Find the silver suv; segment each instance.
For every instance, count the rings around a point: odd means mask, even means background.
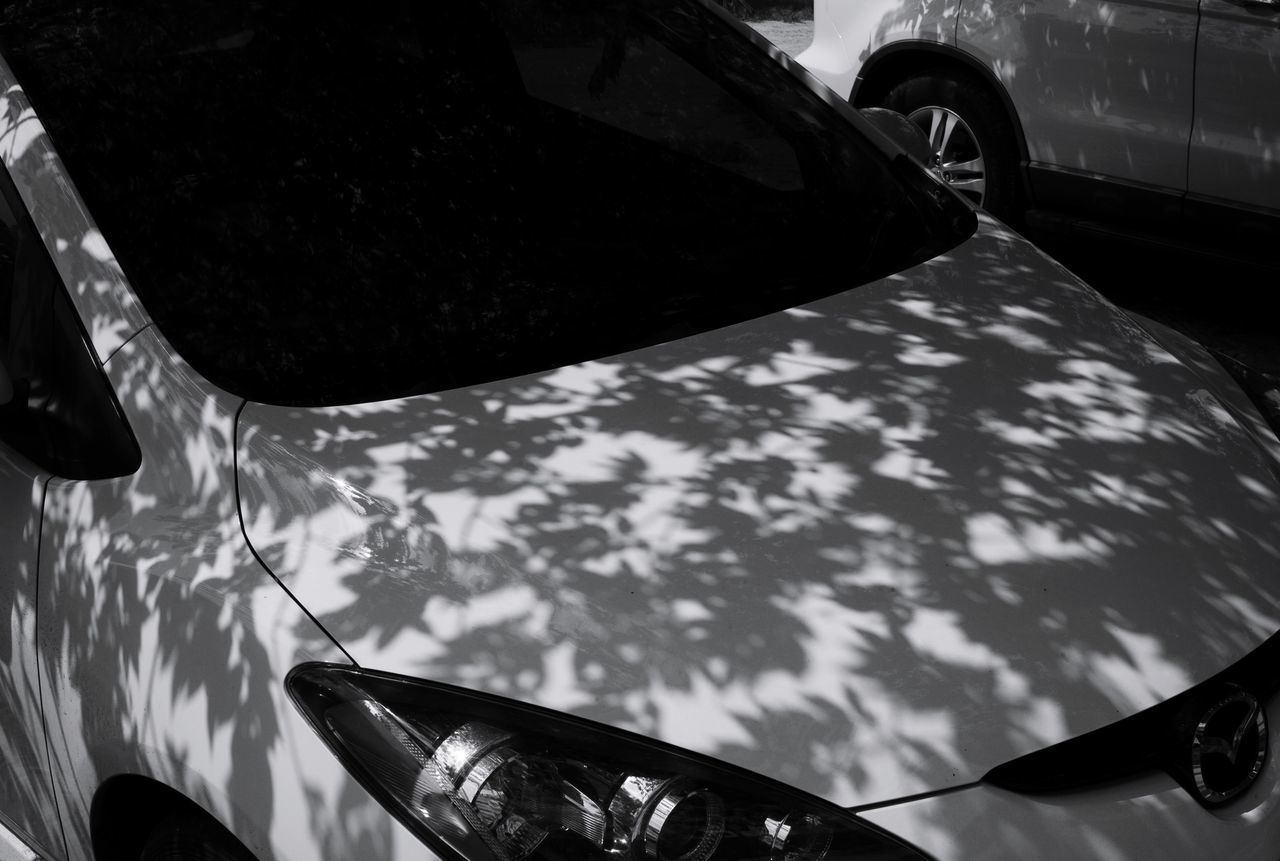
[[[886,106],[902,112],[921,125],[933,144],[932,168],[952,186],[996,214],[1016,221],[1027,206],[1068,213],[1137,230],[1175,228],[1200,241],[1256,243],[1262,234],[1280,236],[1280,32],[1280,3],[1275,0],[1107,0],[814,0],[814,42],[798,59],[832,88],[860,106]]]

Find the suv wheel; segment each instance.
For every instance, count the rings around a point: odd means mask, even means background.
[[[899,112],[918,125],[929,139],[931,154],[927,167],[959,193],[1003,220],[1013,222],[1021,215],[1017,176],[1018,159],[1014,131],[1003,106],[989,89],[973,76],[946,69],[937,69],[912,76],[892,87],[883,98],[883,106]]]

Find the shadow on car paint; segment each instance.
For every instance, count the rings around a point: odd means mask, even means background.
[[[1091,293],[1068,282],[1026,284],[1033,256],[993,241],[976,276],[987,296],[946,295],[947,256],[882,285],[856,318],[826,312],[822,301],[769,326],[770,340],[725,330],[690,357],[679,344],[510,381],[399,401],[307,411],[248,407],[241,484],[250,539],[271,568],[317,606],[318,620],[362,662],[510,696],[625,727],[743,765],[845,804],[937,787],[940,773],[961,784],[982,774],[969,752],[1005,745],[1011,755],[1090,728],[1103,716],[1138,710],[1200,680],[1190,654],[1227,664],[1275,630],[1269,597],[1251,582],[1255,559],[1276,557],[1267,519],[1243,511],[1280,502],[1262,463],[1196,381],[1124,323],[1065,337],[1064,317],[1106,321]],[[1260,476],[1217,473],[1225,445]],[[1208,546],[1214,569],[1197,576],[1158,576],[1204,564]],[[1007,717],[989,720],[987,701],[1001,703]],[[987,326],[963,329],[975,313]],[[1124,338],[1133,350],[1108,352]]]
[[[995,245],[975,277],[990,292],[981,309],[996,319],[985,331],[955,332],[961,302],[899,284],[891,317],[842,318],[817,312],[788,315],[782,342],[753,342],[695,363],[600,361],[575,372],[555,371],[458,394],[327,410],[333,431],[280,442],[298,457],[331,464],[362,507],[363,533],[332,536],[333,558],[314,560],[343,572],[319,618],[341,642],[386,645],[405,637],[422,648],[422,671],[557,705],[666,737],[671,720],[713,737],[722,757],[745,745],[764,758],[775,741],[800,734],[813,738],[809,759],[772,761],[769,774],[811,788],[874,783],[877,758],[890,757],[909,770],[962,769],[970,737],[993,729],[971,724],[937,686],[831,685],[842,673],[908,661],[961,697],[994,698],[1016,707],[1026,722],[1003,729],[1031,735],[1074,720],[1073,705],[1044,698],[1029,667],[1084,680],[1078,696],[1142,703],[1189,680],[1162,638],[1172,629],[1227,662],[1276,620],[1239,565],[1272,545],[1215,520],[1227,492],[1274,508],[1276,493],[1248,475],[1216,494],[1195,468],[1154,473],[1146,465],[1174,443],[1189,443],[1213,466],[1222,428],[1203,421],[1157,423],[1143,383],[1177,371],[1161,358],[1120,368],[1097,358],[1108,339],[1136,337],[1121,330],[1049,349],[1074,301],[1093,301],[1069,283],[1025,285],[1029,261]],[[121,481],[50,486],[40,587],[45,653],[41,680],[53,711],[131,744],[166,736],[156,723],[194,709],[212,734],[207,750],[159,749],[151,767],[181,788],[201,761],[217,792],[196,799],[216,810],[274,809],[281,669],[332,648],[301,620],[290,639],[263,637],[279,593],[239,540],[232,470],[234,400],[180,376],[159,381],[146,332],[114,355],[108,369],[135,424],[137,435],[171,454]],[[324,859],[381,851],[391,839],[365,793],[349,783],[339,797],[306,796],[304,806]],[[978,360],[1006,379],[1023,425],[999,425],[946,409],[954,377]],[[1222,568],[1196,580],[1125,584],[1132,555],[1177,557],[1199,538],[1216,543]],[[274,509],[262,557],[294,586],[307,572],[289,573],[289,543],[324,529],[323,513]],[[781,573],[770,593],[737,588],[746,570],[773,568],[771,547],[806,562]],[[592,610],[601,592],[637,594],[635,616],[603,619]],[[1096,592],[1096,609],[1066,617],[1052,598],[1055,588]],[[860,392],[826,385],[851,360],[870,371]],[[1114,446],[1110,474],[1084,475],[1066,466],[1095,462],[1098,443]],[[58,769],[62,797],[84,804],[91,789]],[[592,468],[575,473],[552,461],[590,447]],[[380,500],[379,482],[396,475],[405,505]],[[411,442],[386,447],[387,414],[394,415]],[[861,497],[899,497],[892,516],[862,506]],[[606,653],[626,674],[577,660],[574,653]],[[54,736],[53,759],[62,768],[78,740]],[[102,748],[88,753],[105,775],[120,765]],[[945,256],[921,267],[922,286],[950,264]],[[735,389],[750,406],[727,408],[716,393]],[[402,588],[405,579],[435,578],[430,591]],[[81,237],[66,237],[65,255],[83,254]],[[34,582],[5,594],[31,601]],[[251,507],[244,513],[251,528],[268,513]],[[156,433],[177,426],[189,429],[162,441]]]
[[[337,434],[281,441],[294,450],[343,464],[338,475],[366,501],[364,534],[342,537],[330,562],[350,572],[321,619],[340,640],[387,644],[415,634],[467,658],[464,670],[522,699],[589,696],[593,713],[662,736],[664,720],[705,721],[728,757],[737,745],[768,751],[772,739],[803,734],[815,739],[809,761],[776,761],[772,775],[799,783],[872,781],[876,755],[908,763],[963,764],[967,736],[990,729],[966,723],[948,700],[912,699],[899,691],[827,687],[827,672],[910,658],[923,674],[1024,707],[1030,734],[1038,723],[1073,720],[1038,697],[1035,679],[1010,670],[1011,658],[1058,673],[1126,678],[1108,696],[1143,699],[1142,678],[1181,673],[1160,639],[1174,609],[1210,602],[1249,632],[1276,625],[1269,602],[1225,575],[1264,540],[1214,524],[1218,500],[1191,471],[1150,474],[1143,464],[1172,440],[1190,442],[1210,458],[1218,429],[1198,423],[1151,425],[1142,382],[1170,372],[1168,364],[1122,367],[1080,361],[1097,343],[1081,341],[1056,354],[1043,349],[1055,315],[1070,314],[1071,290],[1016,289],[1023,263],[993,253],[978,276],[1005,322],[972,342],[1010,380],[1025,426],[984,426],[981,415],[937,414],[955,372],[979,356],[930,350],[932,336],[953,330],[956,309],[928,294],[902,293],[893,319],[792,315],[787,342],[691,364],[595,365],[599,379],[537,374],[501,396],[480,385],[442,412],[432,398],[332,411]],[[144,747],[173,714],[201,715],[210,733],[207,755],[217,790],[196,799],[214,810],[277,809],[271,753],[279,748],[280,667],[331,650],[303,621],[277,656],[258,643],[280,593],[241,542],[234,495],[234,399],[180,377],[158,381],[145,333],[115,354],[108,369],[132,417],[155,415],[155,426],[134,428],[169,453],[123,481],[50,486],[39,585],[31,567],[21,568],[0,619],[20,618],[40,596],[44,664],[10,703],[44,687],[51,712]],[[1122,616],[1105,603],[1130,555],[1149,552],[1153,536],[1172,560],[1189,537],[1208,533],[1221,550],[1223,567],[1181,595],[1147,592]],[[304,797],[323,858],[382,857],[391,838],[364,791],[349,782],[338,798]],[[1058,616],[1038,569],[1048,562],[1076,570],[1070,589],[1098,589],[1097,613]],[[770,567],[770,543],[809,560],[764,595],[734,589],[743,568]],[[856,334],[871,387],[823,393],[824,378],[848,359],[844,340]],[[639,594],[647,609],[632,619],[599,619],[590,610],[597,589]],[[576,662],[564,646],[589,641],[639,672],[619,677]],[[379,502],[376,478],[394,469],[423,526],[405,527],[400,506]],[[1084,477],[1049,465],[1090,461],[1101,440],[1120,445],[1112,475]],[[63,770],[77,739],[51,738],[61,797],[85,803],[92,786],[74,783]],[[1191,613],[1175,629],[1229,660],[1225,632]],[[183,788],[197,752],[168,747],[150,765]],[[558,452],[598,445],[596,470],[575,476],[549,466]],[[289,533],[319,526],[302,516],[272,523],[282,540],[259,549],[269,565],[282,568]],[[860,508],[858,497],[871,486],[904,499],[899,518]],[[413,442],[388,452],[377,435],[388,412],[398,413]],[[496,425],[533,442],[513,450],[501,432],[457,444],[454,429]],[[441,537],[447,515],[432,494],[461,493],[469,510]],[[85,236],[56,237],[70,266],[90,266]],[[680,423],[658,408],[639,425],[631,404],[685,403]],[[750,390],[750,409],[726,409],[714,397],[720,387]],[[430,596],[396,590],[397,578],[438,576]],[[646,521],[646,502],[663,493],[680,497],[659,522]],[[1240,492],[1274,508],[1274,493],[1242,479]],[[38,768],[43,752],[5,750],[5,760]],[[1180,531],[1151,532],[1180,505]],[[108,750],[89,751],[104,774],[117,767]],[[1042,637],[1009,636],[1034,618]],[[1123,412],[1100,409],[1102,394],[1119,397]],[[654,642],[652,630],[675,630],[675,641]],[[692,456],[698,461],[684,473],[665,468]],[[369,548],[379,548],[377,567],[362,564]],[[162,441],[156,433],[175,426],[188,430]],[[929,513],[927,529],[909,512]]]

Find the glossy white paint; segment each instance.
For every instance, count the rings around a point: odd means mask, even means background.
[[[40,861],[39,856],[35,854],[29,846],[13,832],[0,823],[0,861]]]
[[[154,778],[196,801],[234,831],[261,861],[344,861],[353,857],[420,858],[431,856],[352,780],[287,699],[283,676],[300,661],[346,658],[251,555],[240,530],[234,494],[233,421],[239,402],[195,377],[149,329],[123,346],[105,367],[144,453],[140,471],[124,478],[89,482],[53,481],[49,487],[41,557],[40,638],[45,664],[43,679],[57,792],[72,861],[91,860],[88,814],[95,790],[112,775],[133,774]]]
[[[39,670],[36,656],[37,562],[38,540],[47,473],[16,452],[0,444],[0,660],[0,827],[6,822],[44,852],[61,851],[62,839],[58,824],[40,710]],[[32,120],[25,118],[20,96],[11,90],[0,98],[0,151],[11,170],[17,163],[30,164],[21,153]],[[7,249],[19,214],[11,211],[6,198],[0,200],[0,233]],[[0,343],[8,344],[11,309],[5,305]],[[0,65],[0,92],[7,70]],[[4,852],[5,841],[0,840],[0,853]]]
[[[1271,858],[1280,844],[1280,759],[1273,754],[1280,741],[1280,732],[1274,720],[1269,723],[1272,754],[1255,784],[1231,805],[1211,812],[1201,807],[1165,773],[1152,773],[1106,788],[1071,794],[1022,796],[985,785],[864,813],[863,817],[917,844],[939,861],[1007,861],[1011,850],[1041,861],[1077,861],[1083,857],[1113,861],[1202,861],[1206,859]],[[1273,697],[1267,704],[1268,715],[1280,715],[1280,697]]]
[[[1275,106],[1280,105],[1280,7],[1261,4],[1236,4],[1221,0],[1200,0],[1201,18],[1197,56],[1195,125],[1190,143],[1188,189],[1193,194],[1280,211],[1280,113]]]
[[[61,845],[41,721],[38,669],[36,655],[36,562],[41,508],[47,475],[8,448],[0,448],[0,581],[4,587],[0,591],[0,826],[7,820],[29,840],[48,850]]]
[[[840,804],[860,804],[964,784],[1010,758],[1134,713],[1206,678],[1280,628],[1280,487],[1262,453],[1197,373],[1184,367],[1128,319],[1017,237],[985,218],[978,237],[918,268],[805,307],[668,345],[514,380],[384,403],[314,410],[248,405],[242,416],[240,482],[244,518],[252,545],[361,665],[482,689],[633,729],[785,781]]]
[[[956,23],[960,5],[959,0],[932,0],[928,3],[905,3],[900,0],[814,0],[814,36],[812,44],[796,59],[844,98],[848,96],[863,62],[878,49],[890,43],[905,40],[954,44]]]
[[[148,323],[148,318],[124,278],[107,243],[90,218],[40,122],[8,66],[0,58],[0,156],[8,168],[76,308],[100,360],[104,361],[128,338]]]
[[[1132,312],[1127,312],[1167,350],[1181,362],[1196,372],[1219,401],[1239,423],[1257,445],[1268,454],[1267,464],[1273,473],[1280,475],[1280,441],[1244,392],[1224,378],[1223,368],[1203,346],[1189,337],[1158,322]]]
[[[2,537],[19,548],[8,612],[12,660],[0,664],[13,696],[1,727],[6,764],[25,743],[34,761],[21,775],[38,812],[23,830],[53,829],[56,796],[72,861],[90,861],[88,810],[94,791],[114,775],[146,775],[180,790],[234,830],[263,861],[431,856],[348,776],[283,695],[283,675],[303,659],[346,660],[345,654],[259,563],[239,527],[241,510],[262,559],[361,663],[505,694],[661,736],[840,801],[874,800],[968,781],[996,762],[1127,714],[1203,678],[1277,629],[1279,585],[1258,572],[1275,570],[1280,491],[1260,450],[1212,394],[1221,373],[1188,371],[1094,294],[989,219],[971,243],[912,271],[796,311],[635,354],[463,391],[322,411],[249,405],[236,429],[237,400],[200,379],[150,330],[19,94],[8,81],[4,156],[76,301],[144,454],[139,472],[116,480],[49,484],[37,585],[30,552],[43,477],[14,459],[0,461]],[[39,723],[33,680],[48,724],[53,791],[41,793],[39,743],[13,740]],[[956,810],[1012,816],[1013,807],[980,802]],[[26,648],[38,636],[42,665]]]
[[[0,616],[11,623],[0,668],[0,755],[6,768],[0,782],[0,810],[24,835],[0,842],[0,857],[29,858],[22,845],[31,842],[49,859],[93,861],[88,817],[94,793],[113,776],[151,777],[184,794],[235,831],[261,861],[346,861],[354,857],[429,860],[434,857],[358,786],[289,703],[281,682],[293,665],[311,659],[345,662],[346,657],[252,556],[241,533],[234,497],[233,417],[241,402],[194,375],[147,326],[147,318],[66,177],[60,161],[7,67],[0,63],[0,151],[87,329],[143,452],[140,471],[121,479],[93,482],[53,481],[44,498],[47,476],[1,446],[0,571],[10,585]],[[43,541],[38,584],[35,568],[37,538]],[[43,662],[35,661],[39,636]]]

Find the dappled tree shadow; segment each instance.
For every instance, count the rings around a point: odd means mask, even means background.
[[[11,170],[15,185],[36,222],[63,283],[68,285],[71,300],[77,308],[98,358],[105,361],[129,336],[147,323],[146,315],[126,287],[123,276],[101,234],[90,226],[91,222],[53,153],[42,123],[35,116],[24,92],[12,82],[12,75],[0,59],[0,77],[8,85],[0,99],[0,153]]]
[[[1176,364],[1127,320],[1020,241],[989,225],[980,239],[911,272],[781,315],[647,350],[507,382],[371,405],[308,410],[250,406],[245,413],[241,486],[250,541],[360,664],[488,690],[628,727],[773,775],[845,805],[972,781],[999,762],[1131,714],[1209,676],[1276,630],[1275,586],[1256,577],[1276,559],[1276,486],[1258,452],[1191,372]]]
[[[330,756],[316,757],[319,741],[302,722],[285,695],[283,676],[301,660],[344,657],[317,631],[306,645],[295,641],[305,615],[253,557],[242,536],[236,509],[232,462],[235,401],[200,382],[175,361],[155,334],[144,330],[116,353],[106,368],[145,454],[142,468],[123,479],[89,482],[51,481],[45,507],[40,584],[40,642],[44,658],[45,710],[59,718],[50,724],[53,771],[73,857],[88,857],[87,814],[100,781],[115,774],[144,774],[178,789],[216,814],[264,860],[283,845],[293,858],[345,859],[354,844],[384,845],[389,821]],[[314,845],[296,845],[302,821],[344,822],[341,843],[329,831],[313,830]]]
[[[53,479],[7,457],[0,461],[4,478],[29,474],[30,493],[10,497],[0,525],[8,545],[3,573],[10,582],[0,638],[0,694],[7,706],[0,727],[0,794],[7,814],[35,809],[39,819],[10,821],[60,858],[64,833],[70,859],[91,858],[88,812],[99,784],[113,775],[141,774],[168,784],[216,814],[265,860],[283,835],[292,858],[349,859],[353,846],[378,847],[389,842],[389,819],[323,748],[286,699],[282,677],[301,660],[344,657],[321,638],[300,647],[294,636],[303,613],[253,557],[240,530],[234,486],[234,415],[241,401],[200,381],[151,330],[100,234],[91,228],[21,91],[11,86],[0,103],[0,148],[75,306],[144,454],[141,468],[124,478],[89,481]],[[314,828],[315,844],[298,843],[301,822],[343,822],[342,839]]]
[[[102,745],[114,734],[122,751],[153,746],[169,732],[156,726],[151,697],[168,698],[173,715],[200,702],[197,726],[231,731],[227,760],[217,771],[228,769],[226,796],[270,810],[270,780],[264,755],[278,734],[265,647],[255,634],[253,599],[255,591],[268,586],[239,537],[233,487],[228,486],[233,411],[209,392],[172,390],[183,378],[147,380],[162,365],[151,332],[125,347],[109,368],[127,415],[149,458],[134,476],[110,482],[51,482],[45,513],[42,606],[47,608],[42,638],[53,678],[52,701],[78,700],[87,711],[82,720],[112,720],[89,735]],[[55,755],[68,769],[94,750],[77,750],[78,738],[56,738]],[[84,783],[73,802],[87,810],[95,784]],[[110,760],[93,764],[104,774],[121,765]],[[180,786],[188,781],[181,773],[164,776]]]
[[[50,483],[39,584],[45,713],[50,725],[54,780],[74,858],[86,858],[88,796],[105,776],[133,771],[162,778],[212,809],[266,857],[273,837],[308,827],[313,846],[289,846],[298,858],[380,855],[395,839],[385,813],[347,777],[286,700],[281,679],[299,660],[344,657],[330,635],[364,666],[465,685],[627,727],[751,768],[845,805],[970,782],[1001,761],[1107,723],[1178,692],[1249,650],[1277,627],[1276,587],[1257,576],[1276,562],[1277,487],[1257,453],[1198,380],[1091,293],[989,221],[977,239],[912,271],[791,311],[644,350],[508,380],[373,404],[315,409],[250,404],[236,427],[237,400],[200,381],[154,332],[111,309],[116,281],[88,276],[76,302],[111,346],[107,370],[145,454],[142,470],[119,480]],[[60,272],[117,272],[109,252],[85,230],[49,237]],[[240,513],[257,554],[323,625],[322,631],[261,568],[240,534]]]
[[[46,475],[21,458],[0,450],[0,483],[6,495],[0,510],[0,546],[5,547],[0,563],[0,574],[4,579],[3,599],[0,603],[0,788],[0,809],[8,822],[27,833],[44,851],[60,848],[61,838],[57,831],[57,813],[47,775],[48,770],[41,729],[39,678],[34,646],[36,639],[36,566],[40,509]]]

